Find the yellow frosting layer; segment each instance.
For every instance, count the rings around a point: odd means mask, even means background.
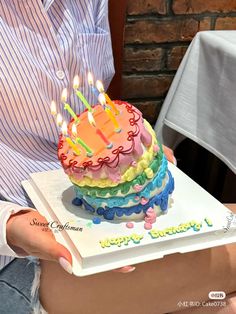
[[[144,119],[144,124],[146,128],[152,136],[152,143],[148,149],[142,156],[137,163],[136,167],[129,167],[121,177],[121,179],[119,182],[115,182],[108,178],[104,179],[96,180],[88,177],[84,177],[81,181],[76,179],[72,176],[70,176],[70,180],[75,184],[79,186],[99,187],[101,188],[118,186],[116,185],[129,181],[131,181],[140,174],[147,169],[148,175],[149,179],[153,176],[147,168],[149,168],[148,167],[152,161],[156,153],[154,151],[154,145],[158,143],[157,142],[156,135],[150,124],[145,120]]]

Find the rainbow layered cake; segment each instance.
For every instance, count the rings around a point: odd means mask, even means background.
[[[123,101],[113,101],[116,107],[117,112],[111,114],[111,110],[104,110],[102,105],[94,105],[92,112],[87,110],[82,113],[76,120],[72,119],[68,125],[66,132],[60,136],[58,147],[58,157],[64,169],[74,186],[76,196],[73,202],[93,214],[109,220],[132,220],[143,219],[150,208],[158,215],[167,211],[171,194],[174,188],[174,180],[167,166],[167,160],[151,126],[142,116],[141,112],[131,104]]]

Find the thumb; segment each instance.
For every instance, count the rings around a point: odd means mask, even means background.
[[[58,261],[61,267],[67,272],[71,274],[73,273],[72,266],[72,258],[71,254],[68,249],[64,247],[64,246],[57,242],[58,250]]]
[[[49,237],[51,238],[47,238],[47,242],[43,241],[39,241],[37,244],[37,250],[39,254],[36,253],[39,257],[47,260],[58,261],[61,266],[64,270],[71,274],[72,274],[72,258],[71,254],[67,248],[58,242],[53,238]]]
[[[54,246],[54,248],[52,252],[53,256],[52,257],[59,262],[60,266],[66,271],[71,274],[73,273],[72,268],[72,258],[71,254],[67,248],[61,244],[55,241]]]

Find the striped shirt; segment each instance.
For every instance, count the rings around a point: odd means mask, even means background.
[[[69,121],[69,114],[64,111],[60,100],[62,90],[66,87],[69,93],[68,101],[74,111],[78,113],[82,111],[84,107],[72,91],[73,78],[77,73],[82,81],[80,89],[90,103],[97,102],[87,83],[87,71],[93,72],[94,80],[99,79],[103,81],[106,89],[109,84],[114,71],[108,19],[108,0],[43,0],[0,0],[0,138],[0,256],[0,269],[18,255],[6,244],[6,223],[11,213],[17,212],[24,207],[33,206],[21,186],[21,181],[27,179],[32,172],[44,171],[60,167],[56,153],[58,137],[58,130],[54,119],[50,113],[50,106],[52,99],[57,103],[58,111],[62,113],[64,118]]]

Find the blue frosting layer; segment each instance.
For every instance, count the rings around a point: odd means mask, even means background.
[[[91,213],[95,213],[102,216],[106,219],[109,220],[113,220],[115,216],[121,217],[124,215],[129,216],[136,213],[137,214],[141,213],[141,212],[145,213],[148,209],[149,208],[155,206],[153,205],[160,206],[161,210],[163,211],[167,210],[168,202],[169,195],[173,192],[174,188],[174,180],[169,170],[167,170],[169,178],[169,180],[165,188],[161,193],[156,195],[150,199],[148,203],[144,205],[140,204],[130,207],[114,207],[110,208],[106,206],[104,207],[106,208],[100,207],[95,211],[95,209],[83,199],[77,199],[79,198],[74,199],[81,200],[77,202],[80,203],[82,202],[86,210],[90,211]],[[78,201],[74,201],[74,205],[76,202]]]
[[[135,197],[139,196],[139,198],[143,197],[147,199],[149,199],[151,193],[154,189],[159,188],[162,186],[162,182],[165,177],[168,163],[166,158],[163,156],[162,162],[160,166],[159,170],[156,175],[153,179],[143,190],[138,193],[133,193],[126,196],[118,197],[103,198],[87,196],[83,196],[83,195],[77,187],[75,187],[76,197],[80,199],[82,198],[89,204],[97,208],[103,205],[101,204],[105,202],[106,202],[106,205],[111,208],[112,207],[118,207],[126,205],[131,201],[138,203],[139,201],[135,200]]]

